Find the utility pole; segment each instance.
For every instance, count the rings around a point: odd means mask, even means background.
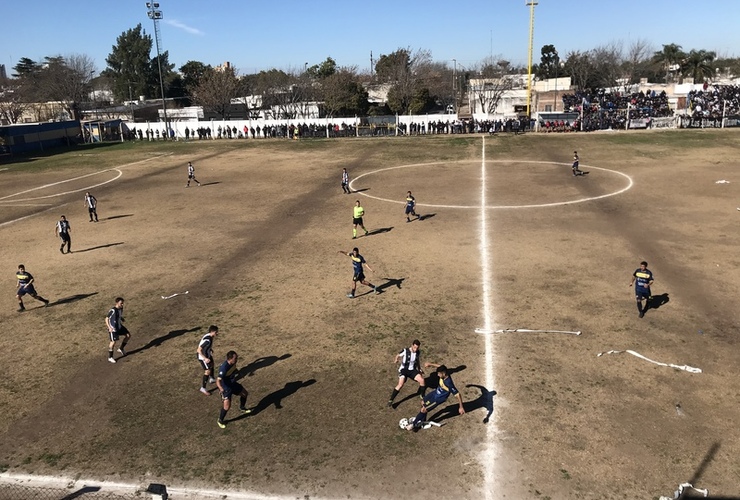
[[[528,123],[527,128],[531,120],[531,110],[530,108],[531,104],[532,82],[532,66],[533,46],[534,24],[534,7],[539,3],[535,0],[525,0],[525,5],[530,7],[530,18],[529,39],[528,62],[528,79],[527,102],[527,106],[526,110]]]
[[[145,2],[148,9],[148,17],[153,20],[155,32],[155,37],[160,86],[162,100],[164,121],[165,125],[165,140],[169,139],[170,129],[168,123],[164,90],[162,72],[160,49],[160,33],[158,21],[163,18],[163,14],[161,10],[158,10],[160,5],[159,2]]]

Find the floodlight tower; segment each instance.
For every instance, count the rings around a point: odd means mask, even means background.
[[[155,35],[155,39],[157,54],[157,58],[161,93],[165,126],[165,139],[169,139],[169,129],[167,117],[166,106],[162,73],[160,50],[160,33],[158,21],[163,18],[163,14],[161,10],[159,10],[160,5],[159,2],[145,2],[148,10],[148,17],[153,20]]]
[[[529,121],[531,121],[530,108],[531,103],[532,81],[532,67],[533,45],[534,23],[534,7],[539,3],[535,0],[525,0],[525,5],[530,7],[530,20],[529,39],[528,62],[528,79],[527,102],[527,118],[528,122],[527,126],[529,126]]]

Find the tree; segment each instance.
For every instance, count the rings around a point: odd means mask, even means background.
[[[150,55],[152,47],[152,39],[143,29],[140,23],[134,28],[123,32],[117,39],[112,51],[106,59],[108,67],[101,73],[112,81],[112,90],[116,100],[126,100],[131,95],[153,96],[159,94],[158,75],[158,69],[155,77],[152,73],[156,65],[156,57],[153,64]],[[155,91],[154,82],[156,82],[156,94]]]
[[[686,54],[682,51],[681,46],[674,43],[664,45],[662,50],[654,53],[653,58],[653,62],[662,66],[662,67],[665,72],[665,82],[667,83],[673,80],[673,76],[680,69],[680,65],[686,56]]]
[[[30,105],[24,96],[20,77],[15,79],[8,79],[0,88],[0,118],[5,122],[13,124],[18,122],[26,110]]]
[[[322,80],[322,91],[325,110],[329,116],[350,116],[357,115],[362,116],[366,115],[369,109],[368,96],[368,92],[359,81],[355,72],[349,68],[343,68]]]
[[[627,54],[623,64],[623,73],[627,84],[634,84],[639,82],[640,78],[646,77],[650,81],[655,81],[654,65],[651,60],[651,56],[654,52],[654,48],[647,40],[641,39],[637,39],[631,43],[627,50]]]
[[[89,56],[82,54],[73,54],[65,57],[58,56],[45,58],[46,62],[43,69],[40,73],[40,89],[45,99],[61,102],[66,113],[73,119],[80,119],[80,104],[86,101],[89,93],[92,76],[96,64]]]
[[[36,74],[41,71],[42,67],[39,63],[29,58],[23,57],[19,61],[13,68],[16,73],[11,76],[18,78],[22,78]]]
[[[543,46],[541,49],[541,55],[540,64],[536,66],[534,73],[536,77],[541,80],[563,76],[559,70],[560,58],[554,45],[549,44]]]
[[[398,82],[406,78],[410,70],[412,63],[410,49],[399,49],[388,55],[381,55],[375,66],[375,73],[378,80],[383,83]]]
[[[693,78],[695,83],[702,82],[706,80],[711,80],[714,74],[714,69],[712,65],[716,57],[716,53],[712,51],[698,50],[692,49],[686,56],[682,62],[681,67],[682,74]]]
[[[197,87],[202,79],[212,67],[201,62],[192,60],[187,62],[179,68],[180,73],[182,74],[183,86],[188,91]]]
[[[211,69],[206,72],[201,79],[199,84],[193,89],[192,94],[193,101],[198,105],[203,106],[204,109],[218,114],[223,119],[228,118],[232,99],[237,98],[240,86],[237,71],[233,68],[224,68],[222,69]]]

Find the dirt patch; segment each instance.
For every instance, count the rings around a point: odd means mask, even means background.
[[[488,205],[545,204],[597,197],[625,187],[625,177],[595,168],[584,178],[572,178],[567,162],[577,148],[583,165],[623,172],[635,185],[621,195],[582,203],[530,209],[488,209],[493,276],[481,276],[479,229],[481,138],[437,137],[332,141],[221,141],[167,145],[167,156],[125,167],[120,179],[96,188],[101,223],[87,223],[81,192],[54,197],[48,213],[0,226],[1,254],[11,284],[16,264],[23,262],[55,305],[16,315],[12,284],[0,298],[0,363],[10,368],[0,384],[1,465],[19,471],[88,475],[103,479],[172,481],[176,484],[327,497],[422,498],[433,475],[437,494],[480,498],[489,464],[480,462],[490,440],[496,454],[495,497],[584,498],[650,497],[668,493],[695,474],[709,450],[714,450],[696,485],[732,495],[736,477],[738,393],[735,389],[737,314],[733,305],[740,281],[737,231],[736,133],[677,132],[659,134],[528,136],[486,138]],[[416,337],[422,340],[425,358],[459,369],[453,376],[470,413],[455,417],[453,405],[442,407],[443,427],[412,433],[398,430],[397,420],[417,413],[412,383],[401,394],[397,411],[384,406],[395,381],[394,354]],[[232,409],[226,431],[217,428],[218,398],[200,395],[195,346],[209,324],[218,324],[217,360],[232,348],[239,353],[254,415],[242,419]],[[492,282],[494,319],[499,328],[582,330],[584,335],[506,333],[494,336],[495,387],[485,387],[485,340],[473,331],[482,325],[482,280]],[[125,296],[131,355],[114,366],[106,362],[104,315],[117,295]],[[0,197],[94,171],[93,166],[12,170],[3,172]],[[670,299],[639,320],[629,284],[631,273],[644,258],[657,277],[654,292]],[[384,293],[347,300],[352,266],[337,251],[357,246],[375,272],[367,275]],[[107,166],[156,152],[149,143],[99,151],[100,163]],[[73,227],[73,254],[61,256],[52,233],[61,204]],[[702,375],[652,365],[628,355],[595,357],[608,349],[633,349],[656,360],[702,367]],[[351,240],[351,207],[360,197],[372,235]],[[401,201],[412,189],[425,220],[406,223]],[[40,211],[40,207],[0,207],[0,224]],[[340,168],[347,167],[352,178],[369,173],[353,185],[361,193],[342,195]],[[186,161],[193,161],[201,187],[186,188]],[[496,391],[488,424],[485,391]],[[164,301],[160,296],[190,292]]]

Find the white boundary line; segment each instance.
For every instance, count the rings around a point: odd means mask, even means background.
[[[134,494],[138,492],[143,493],[142,498],[146,498],[151,495],[144,493],[148,484],[140,484],[70,478],[59,476],[48,476],[5,472],[0,474],[0,483],[20,484],[26,486],[44,488],[63,489],[68,492],[72,490],[86,486],[100,487],[102,492],[124,494]],[[288,496],[270,495],[249,491],[220,490],[204,489],[170,486],[166,485],[168,495],[174,498],[198,499],[207,498],[235,500],[293,500],[304,495],[298,493]],[[311,496],[312,498],[319,499],[323,498]]]
[[[480,224],[480,249],[482,268],[481,272],[482,280],[482,309],[484,328],[488,330],[493,329],[494,324],[494,313],[492,305],[490,250],[488,236],[488,214],[486,193],[487,189],[485,135],[482,142],[481,179]],[[482,457],[482,462],[484,477],[484,499],[493,500],[497,487],[496,480],[498,476],[496,468],[496,462],[498,455],[495,445],[495,437],[496,431],[494,418],[486,428],[486,441]],[[485,352],[485,386],[488,391],[494,391],[494,382],[493,349],[492,336],[486,334],[484,338]]]
[[[582,198],[575,200],[540,204],[520,205],[451,205],[429,204],[417,203],[418,206],[434,208],[467,209],[512,209],[543,208],[568,205],[597,200],[618,195],[627,191],[633,186],[633,179],[628,175],[622,172],[605,168],[585,165],[581,165],[582,167],[599,170],[616,174],[625,178],[628,182],[627,186],[619,190],[613,192],[598,196]],[[389,167],[368,172],[362,174],[353,179],[348,186],[354,191],[353,186],[354,182],[366,176],[385,171],[404,168],[420,167],[456,163],[472,163],[468,160],[460,160],[456,161],[413,164]],[[489,160],[488,163],[503,163],[507,164],[518,163],[559,165],[570,166],[570,163],[563,163],[546,161],[514,160]],[[402,204],[405,204],[405,201],[394,200],[375,196],[361,192],[355,192],[357,194],[380,201]]]
[[[15,219],[1,223],[0,222],[0,227],[12,224],[26,219],[31,218],[36,216],[65,206],[70,203],[65,203],[60,205],[56,205],[41,211],[28,215]]]
[[[20,195],[47,188],[74,181],[92,176],[111,171],[118,171],[118,176],[105,182],[83,188],[56,194],[32,198],[27,198],[19,200],[12,200],[12,202],[17,202],[30,201],[55,197],[91,189],[114,181],[121,177],[122,173],[120,169],[166,156],[170,154],[163,154],[119,166],[97,171],[68,179],[32,188],[2,197],[0,197],[0,202]]]

